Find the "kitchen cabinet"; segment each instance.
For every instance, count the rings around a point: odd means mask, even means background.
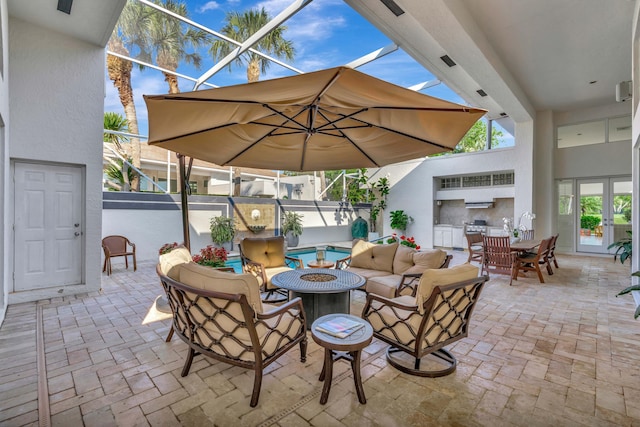
[[[438,226],[434,226],[434,236],[433,247],[452,247],[452,226],[436,225]]]
[[[464,228],[461,226],[453,226],[452,229],[452,248],[465,248],[466,246],[466,240],[464,236]]]

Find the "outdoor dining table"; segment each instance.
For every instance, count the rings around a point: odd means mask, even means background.
[[[530,240],[521,240],[517,242],[511,243],[510,246],[511,251],[518,252],[524,252],[529,251],[537,247],[541,244],[542,240],[540,239],[532,239]]]

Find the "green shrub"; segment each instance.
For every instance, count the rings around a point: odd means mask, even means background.
[[[580,219],[582,229],[586,229],[593,230],[596,226],[600,224],[602,218],[595,216],[583,215],[585,216],[581,216],[581,221]]]

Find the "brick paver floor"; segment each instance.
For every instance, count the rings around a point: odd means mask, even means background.
[[[541,285],[532,272],[509,287],[507,278],[495,274],[486,286],[473,315],[469,336],[449,347],[460,363],[452,375],[435,379],[404,375],[388,365],[385,356],[386,344],[376,340],[363,352],[362,373],[367,404],[358,403],[348,363],[335,363],[334,381],[327,405],[320,405],[322,349],[310,339],[307,362],[301,364],[297,348],[266,369],[258,407],[249,407],[253,372],[197,356],[187,377],[179,376],[188,346],[175,336],[169,344],[164,341],[171,324],[166,315],[155,310],[155,299],[162,293],[153,263],[140,263],[137,273],[115,264],[112,276],[103,276],[103,291],[10,306],[0,332],[0,425],[107,426],[206,426],[424,426],[428,425],[545,426],[640,426],[640,321],[633,320],[633,299],[629,296],[615,298],[618,291],[629,284],[630,266],[614,263],[611,257],[559,256],[560,268]],[[50,419],[46,418],[47,401],[38,401],[38,375],[45,380]],[[352,293],[352,314],[359,314],[364,300],[362,292]],[[466,260],[466,254],[454,251],[454,264]],[[37,370],[39,350],[47,369]],[[43,349],[36,344],[40,333]]]

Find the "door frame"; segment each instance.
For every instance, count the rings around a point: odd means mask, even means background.
[[[16,164],[44,166],[64,168],[72,168],[77,169],[80,173],[80,218],[81,223],[80,232],[80,250],[79,269],[80,279],[78,284],[62,285],[59,287],[82,285],[86,283],[86,259],[84,255],[86,252],[86,190],[86,166],[77,164],[56,162],[51,162],[28,159],[11,159],[10,164],[10,171],[12,183],[10,187],[10,200],[15,201],[16,195],[16,184],[15,180]],[[16,203],[10,211],[11,231],[11,242],[12,248],[9,261],[11,268],[11,281],[9,285],[9,292],[16,292],[16,280],[15,259],[17,247],[15,227],[16,219]],[[49,289],[54,289],[57,287],[28,290],[23,290],[19,293],[38,292],[45,292]]]
[[[580,178],[575,180],[576,204],[575,211],[576,215],[575,220],[575,244],[576,252],[603,254],[613,254],[616,249],[607,249],[609,245],[615,241],[614,215],[613,200],[615,195],[614,188],[615,183],[620,182],[632,182],[632,176],[613,176],[609,177],[589,178]],[[580,207],[581,195],[580,188],[581,184],[588,184],[591,183],[602,183],[602,245],[589,245],[581,244],[580,228],[581,212]]]

